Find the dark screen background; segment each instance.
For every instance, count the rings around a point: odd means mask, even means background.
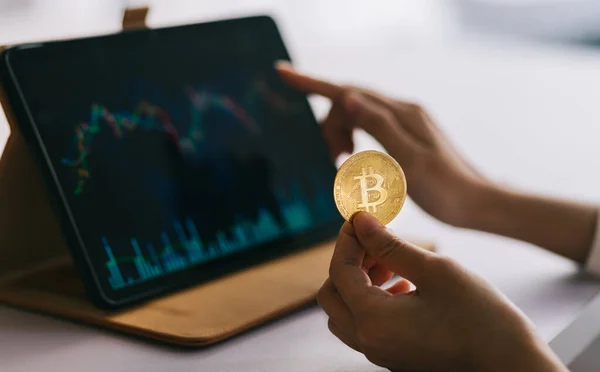
[[[335,171],[306,99],[283,84],[272,69],[274,60],[287,57],[280,41],[264,30],[243,28],[235,32],[229,27],[196,25],[171,29],[146,31],[22,50],[13,57],[13,69],[55,171],[95,274],[106,292],[124,291],[129,294],[144,290],[175,273],[194,268],[215,267],[217,260],[290,238],[340,221],[331,192]],[[277,243],[268,249],[278,249]]]

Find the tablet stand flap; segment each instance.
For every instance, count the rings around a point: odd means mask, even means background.
[[[329,265],[335,242],[329,241],[294,254],[275,259],[233,274],[149,301],[140,306],[117,312],[108,312],[95,308],[83,295],[83,287],[74,275],[73,267],[61,265],[45,268],[12,280],[11,285],[0,286],[0,301],[15,306],[96,325],[129,334],[133,334],[166,343],[192,347],[204,346],[223,340],[314,302],[317,292],[328,276]],[[426,242],[414,242],[425,249],[434,250],[433,246]]]
[[[147,15],[149,12],[149,7],[138,7],[136,8],[127,8],[124,13],[122,22],[122,26],[123,30],[138,29],[147,27],[146,22]]]
[[[47,196],[43,180],[24,139],[19,130],[16,121],[0,85],[0,106],[4,109],[10,128],[10,133],[4,149],[0,148],[0,279],[6,274],[24,269],[41,263],[53,258],[64,256],[68,254],[63,236],[58,223]]]

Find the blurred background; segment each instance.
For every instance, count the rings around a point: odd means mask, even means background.
[[[211,19],[267,12],[276,16],[291,30],[300,24],[305,37],[322,37],[325,30],[327,39],[318,41],[332,46],[351,37],[353,43],[398,41],[426,37],[440,40],[474,34],[491,34],[548,41],[593,44],[600,43],[600,2],[593,0],[378,0],[370,1],[348,0],[149,0],[0,0],[0,43],[14,42],[110,32],[118,28],[121,10],[127,6],[148,5],[153,9],[148,21],[155,26],[195,22]],[[296,41],[302,40],[296,35],[290,35]]]

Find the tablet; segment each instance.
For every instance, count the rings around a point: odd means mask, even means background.
[[[342,222],[333,201],[332,186],[336,171],[306,97],[283,84],[273,67],[275,61],[290,59],[273,19],[262,16],[167,28],[139,30],[92,38],[13,46],[1,54],[1,79],[20,129],[38,163],[68,243],[91,299],[101,308],[115,308],[222,275],[312,245],[335,236]]]

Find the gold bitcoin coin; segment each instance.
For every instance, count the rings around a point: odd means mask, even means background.
[[[392,221],[400,211],[406,198],[407,187],[404,173],[401,167],[390,155],[377,151],[370,150],[357,153],[346,160],[338,170],[334,183],[334,196],[337,207],[344,219],[350,220],[353,215],[360,211],[365,211],[373,215],[384,225]]]

